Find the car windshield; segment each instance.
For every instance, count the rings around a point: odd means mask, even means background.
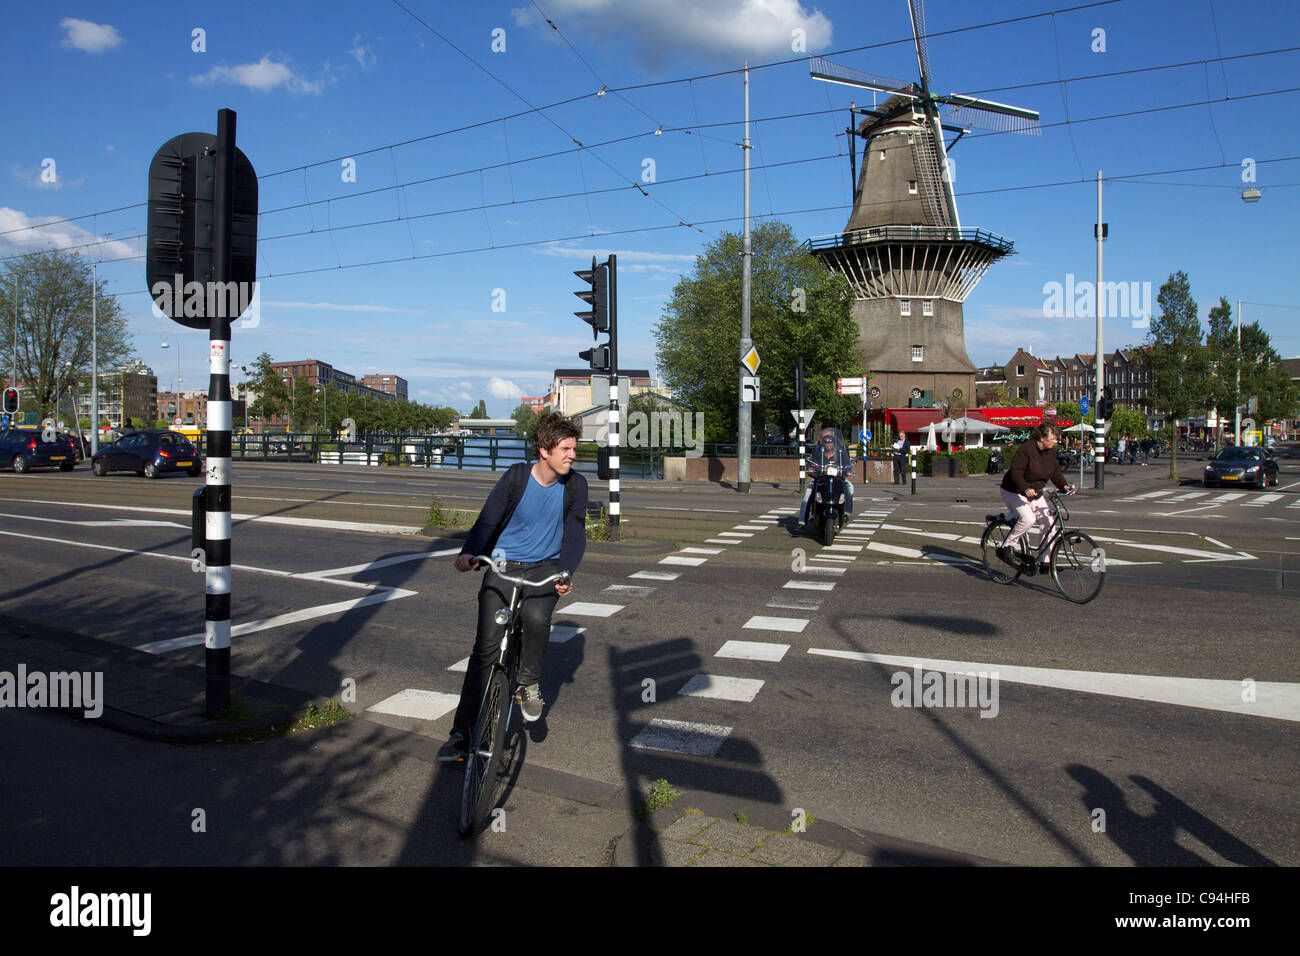
[[[1262,453],[1259,449],[1237,446],[1224,449],[1215,459],[1217,461],[1239,461],[1257,459],[1262,458]]]

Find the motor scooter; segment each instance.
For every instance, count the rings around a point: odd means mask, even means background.
[[[806,526],[812,528],[824,546],[831,545],[837,532],[845,525],[848,502],[848,490],[847,483],[852,463],[847,447],[838,429],[823,429],[816,448],[810,455],[807,464],[812,477],[811,494],[807,507]]]

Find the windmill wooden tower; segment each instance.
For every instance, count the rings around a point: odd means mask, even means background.
[[[968,96],[932,94],[923,0],[908,0],[920,77],[919,84],[873,75],[814,56],[810,72],[814,78],[889,94],[884,103],[874,109],[852,108],[850,134],[850,167],[854,190],[854,210],[842,235],[807,240],[806,246],[829,268],[846,276],[856,292],[853,312],[871,375],[870,400],[874,408],[943,402],[954,396],[962,403],[973,399],[976,368],[966,354],[963,303],[993,262],[1015,253],[1012,241],[981,229],[963,228],[958,213],[943,131],[957,133],[954,143],[971,128],[1037,135],[1038,112]],[[860,174],[857,169],[857,138],[864,139]]]

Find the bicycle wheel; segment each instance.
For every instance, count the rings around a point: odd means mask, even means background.
[[[507,676],[500,668],[494,668],[485,693],[469,744],[466,760],[458,827],[462,836],[469,836],[479,828],[495,803],[497,776],[504,744],[510,699]]]
[[[1066,598],[1075,603],[1084,604],[1094,599],[1101,590],[1105,579],[1104,556],[1090,537],[1078,531],[1066,531],[1053,545],[1051,557],[1051,572],[1057,587]]]
[[[1012,531],[1012,526],[1001,521],[987,526],[981,538],[983,565],[990,578],[996,583],[1006,585],[1013,583],[1021,575],[1021,570],[1018,566],[1008,565],[997,556],[997,548],[1002,546]]]

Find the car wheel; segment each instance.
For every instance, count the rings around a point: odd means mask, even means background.
[[[30,471],[30,464],[25,456],[20,454],[14,456],[12,463],[13,469],[16,473],[23,474]]]
[[[149,479],[156,479],[159,475],[157,467],[154,462],[146,462],[143,468],[143,475]]]
[[[73,470],[75,464],[71,462],[60,463],[60,471],[67,472]]]
[[[106,463],[103,459],[93,461],[92,466],[92,472],[97,477],[105,477],[108,473],[108,469]]]

